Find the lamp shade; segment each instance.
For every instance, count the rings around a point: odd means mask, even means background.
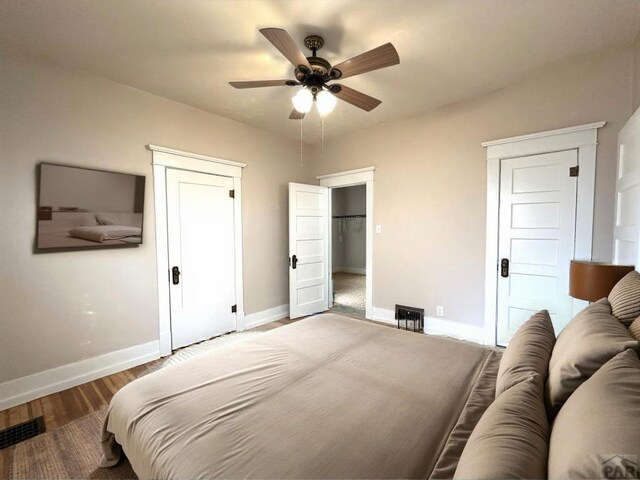
[[[585,300],[593,302],[607,296],[618,281],[628,273],[634,270],[634,266],[618,265],[586,261],[582,261],[572,260],[570,266],[570,276],[569,295],[574,298]]]
[[[313,95],[311,91],[306,88],[301,88],[292,99],[292,102],[296,110],[301,113],[308,113],[311,109],[313,101]]]
[[[332,112],[336,105],[337,100],[336,97],[326,90],[322,90],[317,96],[317,107],[320,114],[323,117]]]

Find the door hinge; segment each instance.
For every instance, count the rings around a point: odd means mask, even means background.
[[[235,304],[231,306],[231,311],[232,313],[236,313],[237,311],[237,304],[236,306]]]
[[[569,176],[572,177],[578,177],[579,175],[579,166],[574,166],[569,168]]]
[[[229,190],[229,197],[231,198],[235,198],[235,190],[233,189],[231,190]]]

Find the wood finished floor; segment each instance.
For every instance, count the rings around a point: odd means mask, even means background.
[[[151,362],[56,393],[11,408],[0,412],[0,430],[10,427],[40,416],[44,416],[46,431],[51,431],[79,418],[106,407],[115,393],[125,385],[155,367],[161,360]],[[9,460],[14,446],[0,450],[0,478],[4,479],[8,478]]]
[[[40,416],[44,416],[46,431],[51,431],[91,413],[107,407],[116,392],[130,382],[156,368],[165,359],[159,359],[148,363],[59,392],[22,404],[0,412],[0,430],[16,425]],[[0,479],[7,479],[8,475],[10,454],[15,447],[8,447],[0,451]],[[287,318],[254,328],[253,331],[268,331],[298,321],[298,319],[292,320]],[[359,316],[340,311],[336,313],[358,319],[365,320]]]
[[[91,413],[107,407],[116,392],[130,382],[156,368],[165,359],[159,359],[148,363],[59,392],[4,410],[0,412],[0,430],[19,424],[40,416],[44,416],[46,431],[53,430]],[[8,478],[10,451],[15,447],[8,447],[0,451],[0,479]],[[287,318],[252,329],[256,331],[268,331],[296,321]]]

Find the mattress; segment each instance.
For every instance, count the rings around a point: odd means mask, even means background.
[[[160,370],[128,384],[115,395],[109,407],[103,430],[103,466],[115,465],[124,452],[140,478],[301,478],[446,478],[452,476],[459,456],[473,427],[492,400],[500,354],[476,344],[408,332],[332,314],[322,314],[267,332],[247,341],[225,346],[206,354]]]

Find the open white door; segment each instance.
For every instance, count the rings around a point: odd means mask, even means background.
[[[328,270],[329,240],[328,236],[329,206],[328,188],[323,186],[308,185],[293,183],[289,183],[289,266],[290,318],[295,318],[328,310],[329,306],[328,297]]]
[[[577,177],[570,174],[570,169],[578,164],[577,149],[564,151],[506,159],[501,162],[500,196],[499,255],[497,345],[506,346],[514,333],[532,314],[541,309],[548,309],[557,334],[572,318],[572,299],[568,293],[570,261],[574,255],[576,220],[576,199]]]
[[[235,315],[232,308],[236,303],[235,280],[234,211],[234,198],[229,194],[233,187],[233,178],[181,170],[167,169],[167,199],[170,291],[172,348],[176,349],[209,338],[223,334],[236,329]]]

